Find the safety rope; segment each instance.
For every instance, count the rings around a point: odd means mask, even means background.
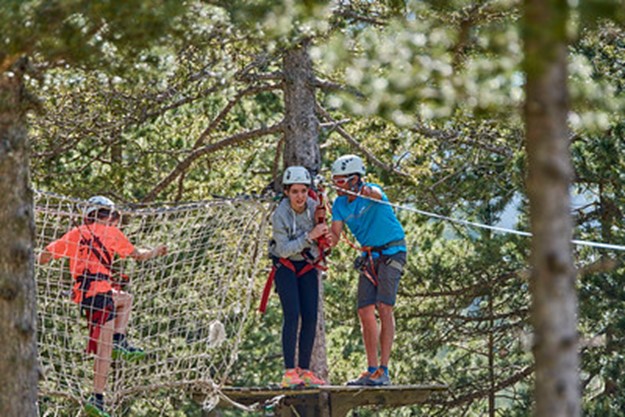
[[[339,188],[333,185],[329,186],[336,191],[340,191],[346,194],[357,196],[380,204],[384,204],[400,210],[404,210],[416,213],[428,217],[457,224],[489,230],[500,233],[510,234],[528,237],[532,237],[532,233],[524,231],[496,226],[488,225],[476,222],[454,218],[422,210],[389,202],[390,201],[379,200],[356,193],[352,191]],[[621,251],[625,251],[625,246],[607,243],[575,239],[570,242],[580,246],[584,246]]]

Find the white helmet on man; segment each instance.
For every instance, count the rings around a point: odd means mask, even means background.
[[[311,185],[311,176],[309,172],[305,167],[299,166],[292,166],[287,168],[284,172],[283,177],[283,185],[299,184]]]
[[[113,201],[106,197],[102,196],[91,196],[87,201],[87,205],[84,211],[85,217],[89,217],[89,215],[99,210],[104,209],[109,209],[112,213],[115,209],[115,205]]]
[[[362,159],[358,156],[349,154],[339,157],[333,164],[331,170],[333,176],[344,175],[350,175],[354,174],[365,175],[365,167]]]

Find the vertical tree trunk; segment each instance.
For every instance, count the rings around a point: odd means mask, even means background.
[[[574,417],[580,415],[580,389],[578,371],[579,364],[576,321],[577,305],[575,286],[575,275],[571,251],[572,225],[570,210],[569,188],[572,177],[567,126],[568,101],[567,82],[567,45],[566,26],[568,18],[568,5],[566,0],[525,0],[524,30],[525,68],[527,79],[525,88],[526,100],[524,109],[528,163],[527,189],[530,205],[531,230],[533,234],[531,255],[532,273],[531,279],[532,307],[531,315],[535,334],[533,350],[536,366],[535,396],[536,400],[535,415],[539,417]]]
[[[493,283],[490,287],[490,292],[488,296],[488,311],[491,318],[489,322],[488,345],[488,363],[489,383],[488,406],[488,417],[496,417],[496,390],[495,367],[495,345],[494,336],[495,328],[493,298]]]
[[[319,122],[315,113],[315,97],[314,74],[306,43],[300,47],[291,50],[286,53],[283,60],[283,69],[285,80],[284,96],[285,100],[285,135],[284,166],[300,165],[306,167],[314,174],[319,173],[321,162],[318,140],[319,130]],[[319,288],[319,308],[317,329],[311,365],[312,370],[324,379],[328,377],[328,372],[325,337],[325,325],[323,303],[323,284],[320,279]]]
[[[30,187],[27,135],[25,123],[22,87],[23,63],[19,63],[9,72],[0,73],[0,345],[0,417],[23,417],[36,416],[37,386],[36,311],[33,254],[34,231],[32,191]]]
[[[320,152],[318,141],[319,131],[319,122],[315,112],[315,97],[314,74],[311,61],[308,54],[307,43],[299,47],[291,50],[286,53],[283,60],[285,83],[284,95],[285,103],[285,140],[284,159],[285,165],[298,165],[305,166],[314,174],[318,173],[321,165]]]

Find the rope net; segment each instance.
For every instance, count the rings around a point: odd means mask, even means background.
[[[116,207],[121,216],[118,228],[138,248],[153,248],[164,243],[169,248],[166,255],[143,261],[115,258],[112,268],[130,278],[124,290],[132,294],[132,312],[127,330],[128,340],[145,351],[145,356],[138,360],[113,359],[107,380],[104,405],[107,413],[115,415],[174,415],[176,393],[200,392],[207,410],[216,405],[220,389],[226,382],[237,355],[246,319],[250,310],[255,270],[265,254],[266,240],[264,236],[270,205],[256,200],[219,200],[175,206],[166,204],[137,207]],[[94,356],[86,352],[89,334],[84,313],[71,299],[74,280],[70,273],[68,260],[62,258],[36,266],[38,309],[38,345],[42,375],[40,385],[39,408],[41,416],[61,416],[80,415],[94,389]],[[83,222],[84,201],[46,193],[35,193],[36,244],[39,251]]]

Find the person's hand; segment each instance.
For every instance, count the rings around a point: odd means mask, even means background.
[[[326,235],[329,231],[327,224],[323,223],[319,223],[321,224],[317,224],[308,234],[308,238],[311,240],[314,240],[323,235]]]
[[[376,200],[380,200],[382,199],[382,195],[380,191],[379,190],[367,185],[363,185],[359,191],[359,195],[360,195],[367,198]]]
[[[49,262],[53,257],[52,253],[51,253],[45,249],[37,256],[37,260],[39,264],[45,264]]]
[[[166,254],[167,254],[167,246],[165,245],[160,245],[153,249],[153,252],[154,256],[162,256]]]
[[[324,236],[329,246],[333,246],[334,244],[333,240],[334,238],[332,233],[330,232],[332,231],[328,231]]]

